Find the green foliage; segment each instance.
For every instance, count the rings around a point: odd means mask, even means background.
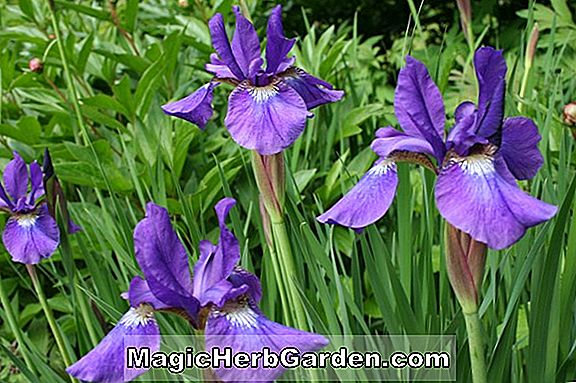
[[[206,21],[218,10],[231,22],[230,1],[192,2],[186,8],[167,0],[93,2],[56,0],[57,24],[62,38],[59,46],[46,1],[36,0],[0,2],[0,155],[3,166],[17,149],[27,160],[40,159],[45,146],[51,150],[57,174],[66,189],[73,218],[84,230],[70,237],[71,253],[61,250],[38,267],[39,276],[64,336],[78,358],[92,348],[128,308],[120,296],[137,270],[131,235],[149,200],[168,207],[192,260],[196,259],[199,239],[216,237],[217,227],[212,205],[225,194],[240,201],[232,216],[233,228],[242,243],[242,263],[262,277],[264,292],[262,308],[272,319],[281,320],[286,307],[281,307],[258,207],[258,194],[250,166],[249,154],[232,142],[223,124],[226,108],[226,84],[215,90],[215,117],[203,132],[188,123],[165,116],[159,106],[186,95],[212,78],[202,70],[212,50]],[[306,28],[293,51],[298,66],[346,91],[344,101],[316,109],[301,138],[285,153],[288,173],[287,222],[309,324],[317,331],[332,334],[456,334],[458,338],[457,381],[471,381],[463,319],[449,285],[444,266],[442,223],[433,203],[434,176],[416,167],[400,166],[400,194],[384,219],[360,233],[321,225],[314,219],[354,184],[377,158],[368,148],[377,127],[396,124],[392,106],[395,76],[407,52],[424,61],[445,95],[448,114],[462,100],[475,98],[476,86],[469,51],[454,10],[453,20],[434,22],[435,8],[425,3],[419,30],[403,18],[407,36],[396,38],[388,50],[383,50],[383,36],[359,36],[357,26],[363,22],[350,14],[346,23],[325,27],[304,20]],[[509,68],[506,115],[519,115],[518,104],[524,104],[523,113],[535,120],[540,129],[545,165],[536,178],[522,186],[546,201],[562,207],[551,223],[531,229],[518,244],[502,252],[489,252],[480,312],[486,335],[490,382],[543,382],[575,380],[576,217],[574,140],[561,119],[561,107],[572,99],[576,88],[576,26],[572,7],[564,0],[555,0],[549,5],[533,4],[514,21],[523,29],[495,24],[491,4],[478,5],[474,25],[477,43],[505,47]],[[0,309],[0,381],[67,382],[63,364],[23,266],[12,262],[3,249],[0,258],[1,283],[11,310]],[[526,40],[534,21],[540,24],[541,38],[525,98],[518,98]],[[270,4],[246,1],[256,26],[263,32]],[[190,333],[186,323],[167,315],[158,315],[166,334]],[[44,65],[42,74],[28,70],[28,61],[38,57]],[[8,311],[13,312],[21,334],[14,334],[8,324]],[[29,354],[35,371],[27,368],[22,352]],[[74,107],[73,95],[78,95],[79,117]],[[64,72],[65,64],[71,70],[70,82]],[[294,5],[285,18],[298,11]]]

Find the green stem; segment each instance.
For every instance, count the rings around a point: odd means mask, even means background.
[[[52,311],[48,303],[42,287],[38,279],[34,265],[27,264],[26,267],[32,281],[36,293],[54,337],[58,348],[66,366],[70,366],[72,364],[70,356],[64,342],[63,338]],[[70,376],[71,381],[75,383],[77,381],[72,377]]]
[[[278,256],[273,244],[269,244],[270,257],[272,262],[273,269],[281,301],[282,307],[289,307],[289,302],[287,296],[286,297],[287,290],[282,277],[282,273],[280,268]],[[287,322],[286,325],[292,325],[292,318],[290,310],[284,310],[284,316]]]
[[[521,86],[519,94],[520,101],[518,103],[518,108],[519,112],[523,112],[523,102],[527,88],[528,81],[531,68],[532,65],[531,62],[527,62],[525,66],[525,68],[522,79]]]
[[[74,85],[65,51],[61,34],[59,29],[55,10],[53,9],[53,5],[50,0],[48,0],[48,7],[50,14],[54,33],[56,37],[57,44],[63,67],[66,81],[70,95],[70,99],[77,119],[78,126],[83,133],[87,135],[78,99],[78,95]],[[77,130],[75,128],[74,133],[76,143],[80,145],[80,136]],[[89,140],[86,135],[85,140]]]
[[[484,345],[482,331],[482,325],[477,311],[470,313],[464,313],[468,338],[469,349],[473,383],[487,383],[487,377],[486,373],[487,371],[484,353]]]
[[[7,321],[14,335],[23,358],[29,370],[33,373],[35,372],[34,364],[31,362],[27,347],[22,336],[21,330],[18,324],[12,309],[11,303],[0,278],[0,300],[6,314]]]
[[[303,330],[307,330],[308,328],[303,306],[295,284],[296,274],[296,270],[293,258],[290,244],[284,220],[280,220],[272,221],[272,231],[276,253],[279,257],[281,268],[282,266],[282,271],[285,276],[284,280],[287,286],[287,291],[291,304],[290,308],[293,309],[296,317],[296,323],[298,327]]]

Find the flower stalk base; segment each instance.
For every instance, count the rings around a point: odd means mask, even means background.
[[[57,324],[51,308],[48,303],[41,285],[38,279],[34,265],[25,265],[29,274],[36,293],[50,328],[52,332],[63,360],[66,366],[70,366],[72,363],[71,359],[63,339],[61,331]],[[74,383],[78,381],[71,376],[70,375],[70,380]]]
[[[305,331],[308,327],[301,300],[295,283],[296,271],[290,243],[284,218],[283,209],[285,194],[285,174],[283,153],[272,155],[261,155],[253,150],[252,155],[253,169],[260,194],[260,202],[265,209],[261,209],[261,213],[268,243],[276,277],[278,278],[279,286],[280,294],[287,302],[294,311],[294,324]]]
[[[470,313],[464,313],[465,320],[468,339],[472,376],[473,383],[487,383],[487,371],[484,353],[484,346],[482,330],[482,325],[477,311]]]

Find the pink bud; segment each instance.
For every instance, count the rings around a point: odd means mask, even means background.
[[[576,101],[568,104],[564,106],[563,110],[564,122],[568,125],[576,125]]]
[[[471,313],[477,311],[478,303],[478,293],[483,277],[487,248],[485,244],[475,240],[467,234],[459,230],[446,222],[447,227],[446,236],[446,266],[450,282],[464,313]]]
[[[283,206],[285,190],[285,179],[284,158],[282,152],[274,155],[261,155],[253,151],[252,159],[253,169],[260,194],[261,199],[272,223],[282,220],[283,212]]]
[[[469,32],[471,31],[472,13],[472,9],[471,5],[470,0],[457,0],[457,5],[459,10],[462,28],[466,38],[470,40]]]
[[[181,8],[187,8],[189,5],[188,1],[186,0],[178,0],[178,6]]]
[[[28,65],[30,70],[33,72],[37,73],[41,73],[43,69],[43,64],[41,60],[37,58],[34,58],[30,60]]]
[[[537,44],[539,36],[539,28],[537,23],[535,23],[530,36],[527,46],[527,52],[526,56],[530,63],[533,62],[535,55],[537,47]]]

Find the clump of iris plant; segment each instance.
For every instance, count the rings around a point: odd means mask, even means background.
[[[231,42],[228,38],[222,15],[218,13],[208,22],[213,45],[216,53],[212,54],[205,70],[215,75],[212,80],[187,97],[162,107],[165,113],[191,122],[203,129],[213,114],[212,100],[214,88],[223,83],[231,85],[235,88],[229,96],[227,113],[224,123],[234,141],[243,147],[253,151],[252,164],[260,195],[261,212],[265,231],[271,233],[267,238],[279,282],[284,274],[286,287],[280,282],[279,288],[282,299],[293,307],[297,317],[296,322],[303,327],[306,323],[297,289],[294,285],[295,268],[283,215],[285,184],[283,150],[289,147],[302,134],[308,118],[313,116],[310,110],[324,104],[340,100],[343,96],[343,91],[333,89],[332,85],[294,66],[295,58],[288,56],[296,41],[285,37],[281,17],[282,9],[279,4],[272,11],[267,24],[265,58],[262,57],[260,40],[253,25],[237,6],[233,7],[236,18],[236,26]]]
[[[146,370],[125,368],[125,350],[128,345],[139,348],[148,346],[152,353],[160,348],[160,330],[154,317],[156,311],[164,311],[176,313],[186,318],[196,330],[202,331],[205,337],[205,349],[232,347],[232,353],[261,351],[265,346],[276,352],[287,346],[296,347],[302,352],[319,350],[329,343],[325,337],[281,325],[266,318],[257,307],[262,294],[259,278],[237,265],[240,259],[240,245],[225,223],[228,213],[236,202],[230,198],[224,198],[215,207],[219,222],[220,236],[217,245],[205,240],[199,244],[200,256],[194,267],[193,279],[190,275],[187,252],[172,228],[167,210],[152,203],[148,204],[146,217],[138,224],[134,232],[136,258],[145,278],[134,277],[126,296],[130,303],[130,308],[110,333],[92,350],[77,362],[68,368],[67,372],[78,379],[94,382],[119,382],[132,380]],[[226,382],[239,381],[273,381],[283,373],[283,368],[265,368],[229,369],[223,367],[213,372],[219,380]]]
[[[380,156],[373,166],[343,198],[317,219],[322,222],[336,224],[359,229],[375,222],[384,215],[392,203],[398,182],[395,161],[414,162],[425,166],[437,174],[435,189],[436,206],[447,222],[447,269],[453,288],[465,315],[470,343],[474,382],[485,382],[485,371],[478,314],[478,291],[483,276],[486,248],[503,249],[517,242],[528,228],[549,220],[557,211],[556,207],[536,199],[520,189],[515,181],[532,179],[543,164],[543,158],[538,148],[540,137],[537,127],[531,119],[524,117],[504,117],[505,78],[507,69],[502,52],[487,46],[476,50],[474,64],[479,85],[478,104],[467,101],[460,104],[455,111],[455,124],[445,136],[445,111],[441,94],[424,65],[408,55],[407,64],[400,72],[395,93],[394,110],[402,131],[389,127],[379,129],[371,147]]]

